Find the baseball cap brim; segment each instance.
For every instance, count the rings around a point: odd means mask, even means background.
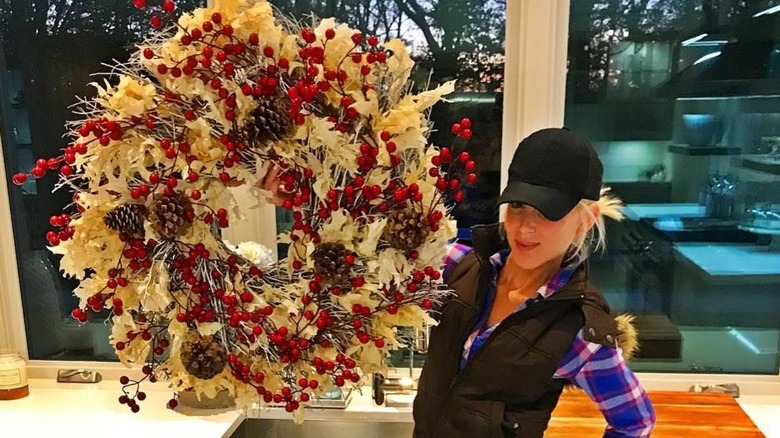
[[[567,193],[553,188],[531,184],[520,181],[510,181],[499,198],[498,204],[517,202],[529,205],[537,210],[547,219],[553,221],[558,221],[565,217],[581,200]]]

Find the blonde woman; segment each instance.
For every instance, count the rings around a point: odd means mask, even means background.
[[[604,218],[621,219],[620,204],[602,184],[603,166],[592,146],[582,137],[566,129],[546,129],[534,133],[519,144],[509,169],[509,181],[498,202],[507,205],[501,226],[480,226],[472,228],[472,248],[453,243],[445,257],[444,278],[455,294],[442,308],[439,324],[432,329],[429,348],[414,405],[415,437],[477,438],[486,437],[542,438],[564,387],[573,384],[583,389],[597,404],[608,423],[604,437],[649,437],[655,422],[654,410],[645,392],[625,362],[618,343],[620,331],[604,299],[589,280],[586,260],[590,252],[604,246]]]

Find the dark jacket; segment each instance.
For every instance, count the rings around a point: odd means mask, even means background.
[[[472,230],[472,242],[475,250],[456,266],[448,278],[448,284],[455,294],[442,309],[439,324],[432,329],[430,343],[414,404],[415,437],[458,438],[542,437],[566,382],[552,378],[578,332],[583,328],[587,340],[615,348],[617,327],[602,296],[589,281],[585,265],[576,271],[566,286],[551,296],[507,317],[461,371],[459,365],[465,340],[474,327],[488,287],[492,271],[488,259],[500,248],[496,226],[482,226]]]

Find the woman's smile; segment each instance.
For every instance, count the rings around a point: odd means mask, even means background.
[[[515,240],[515,244],[513,249],[520,251],[530,251],[538,247],[540,244],[537,242],[532,241],[528,240]]]

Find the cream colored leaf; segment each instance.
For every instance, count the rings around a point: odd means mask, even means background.
[[[197,326],[198,332],[203,336],[210,336],[215,334],[219,332],[222,328],[223,324],[216,322],[212,322],[210,323],[198,323]]]
[[[365,257],[371,257],[375,256],[376,248],[384,230],[387,220],[388,219],[381,219],[370,223],[367,227],[366,235],[362,236],[357,246],[357,249],[360,254]]]

